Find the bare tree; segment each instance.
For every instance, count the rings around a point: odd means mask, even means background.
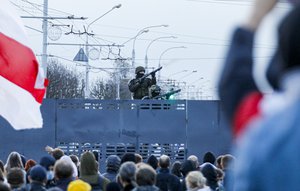
[[[116,82],[113,80],[104,81],[104,80],[99,78],[95,80],[95,81],[92,85],[91,93],[91,97],[95,99],[100,99],[109,100],[116,99]]]
[[[48,64],[47,77],[49,81],[49,84],[47,89],[47,93],[46,97],[49,98],[83,98],[83,93],[84,85],[83,81],[80,81],[81,77],[81,75],[65,67],[60,63],[56,60],[50,60]]]
[[[112,72],[106,71],[109,75],[110,76],[109,80],[105,81],[104,80],[99,78],[95,80],[95,81],[92,86],[91,93],[92,98],[97,99],[102,99],[109,100],[117,99],[118,83],[120,84],[119,89],[120,95],[120,99],[131,99],[131,94],[128,88],[128,83],[129,79],[128,78],[128,74],[130,70],[130,64],[126,63],[127,62],[116,61],[115,64],[115,68]]]
[[[106,91],[106,86],[104,81],[102,81],[104,80],[99,78],[92,84],[92,88],[90,94],[92,98],[97,99],[105,99],[106,95],[105,96],[107,89]]]

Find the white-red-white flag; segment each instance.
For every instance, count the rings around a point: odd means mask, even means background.
[[[45,92],[45,78],[43,77],[43,73],[32,50],[28,47],[28,42],[23,25],[20,18],[7,0],[1,0],[0,11],[0,115],[3,117],[17,130],[32,128],[41,128],[43,124],[40,108]]]

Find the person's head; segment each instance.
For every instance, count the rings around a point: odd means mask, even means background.
[[[149,92],[150,98],[156,97],[156,96],[160,95],[161,89],[158,85],[153,85],[149,88]]]
[[[87,183],[81,180],[77,180],[70,182],[68,186],[67,191],[91,191],[92,188],[91,188],[90,184]]]
[[[73,171],[73,175],[72,173],[73,178],[76,178],[78,175],[78,171],[77,167],[73,162],[69,156],[65,155],[63,156],[58,160],[63,161],[65,161],[71,165],[72,165]]]
[[[39,164],[45,168],[47,172],[47,180],[52,180],[54,177],[54,173],[53,171],[56,160],[55,159],[52,155],[48,155],[44,156],[40,159]]]
[[[218,188],[218,182],[216,168],[215,166],[208,162],[206,163],[205,163],[200,166],[200,170],[202,174],[203,174],[207,181],[207,186],[208,186],[212,189],[214,190],[217,186]]]
[[[136,153],[135,154],[135,159],[136,163],[144,162],[143,161],[143,159],[141,155]]]
[[[106,160],[106,170],[109,171],[118,172],[119,168],[120,168],[121,160],[117,155],[110,155]]]
[[[11,168],[15,168],[15,167],[19,168],[24,169],[24,168],[20,154],[17,152],[11,152],[8,157],[7,160],[5,167],[6,172],[8,172]]]
[[[36,161],[32,160],[34,159],[29,159],[25,164],[25,168],[24,168],[27,173],[28,171],[28,170],[37,164]]]
[[[179,161],[175,161],[172,165],[171,169],[171,173],[180,178],[182,177],[182,174],[180,170],[181,166],[181,162]]]
[[[197,169],[199,166],[199,164],[198,157],[194,155],[191,155],[186,159],[192,161]]]
[[[219,168],[214,169],[216,170],[217,178],[218,181],[222,181],[224,177],[224,172]]]
[[[217,168],[222,169],[221,162],[223,155],[219,155],[221,156],[218,156],[216,160],[215,165]]]
[[[230,169],[228,168],[233,168],[234,166],[235,157],[229,154],[227,154],[223,156],[221,160],[221,165],[223,170]]]
[[[54,170],[54,174],[55,178],[59,180],[71,178],[73,174],[73,166],[69,163],[65,161],[61,160],[59,160],[55,163]]]
[[[185,178],[189,172],[192,171],[196,170],[196,168],[193,162],[189,160],[187,160],[183,162],[181,166],[180,171]]]
[[[159,166],[162,168],[169,168],[170,164],[170,157],[166,155],[161,155],[161,157],[159,159]]]
[[[79,166],[80,176],[98,175],[98,164],[93,153],[89,151],[87,151],[81,155],[80,162],[80,168]]]
[[[203,157],[203,163],[210,162],[208,163],[214,164],[216,159],[214,154],[211,152],[206,152]]]
[[[206,183],[206,179],[202,174],[201,172],[197,171],[192,171],[190,172],[189,172],[185,179],[187,188],[189,190],[194,190],[198,189],[197,190],[202,188],[205,187]]]
[[[135,72],[136,76],[138,77],[142,77],[145,73],[145,68],[141,66],[137,66],[139,67],[136,67]]]
[[[124,164],[122,163],[130,161],[136,163],[136,158],[134,153],[125,153],[121,159],[121,164]]]
[[[51,152],[52,156],[56,159],[54,160],[59,160],[63,155],[64,157],[64,151],[59,148],[56,148]]]
[[[16,167],[9,169],[9,171],[7,173],[7,182],[11,185],[9,186],[13,189],[22,187],[25,183],[25,176],[24,172],[21,168]]]
[[[29,174],[29,178],[30,182],[34,182],[35,180],[35,182],[46,183],[47,179],[47,172],[45,168],[40,165],[37,165],[33,166],[30,170]]]
[[[77,168],[79,165],[79,158],[75,155],[69,155],[69,157],[70,157],[72,161],[75,165]]]
[[[140,163],[137,165],[136,180],[137,184],[140,186],[151,186],[155,184],[156,178],[156,171],[149,165],[145,163]]]
[[[148,158],[147,163],[148,164],[152,167],[152,168],[156,170],[158,166],[158,162],[157,158],[153,155],[152,155]]]
[[[133,184],[131,183],[135,182],[136,168],[136,166],[134,162],[128,161],[129,162],[124,162],[121,166],[119,170],[118,177],[119,177],[121,182],[123,185],[128,184]]]

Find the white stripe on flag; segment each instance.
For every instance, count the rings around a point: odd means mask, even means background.
[[[44,125],[40,111],[40,106],[45,92],[44,81],[45,83],[44,75],[36,59],[34,54],[29,46],[27,36],[23,25],[20,18],[7,0],[1,0],[0,11],[0,116],[4,117],[16,130],[35,128],[40,128]]]
[[[16,130],[32,128],[41,128],[43,123],[42,118],[40,111],[40,105],[34,98],[30,93],[0,76],[0,102],[1,104],[0,109],[0,113]],[[30,110],[27,108],[31,108]]]

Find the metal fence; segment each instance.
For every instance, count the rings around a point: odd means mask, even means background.
[[[136,152],[142,155],[145,160],[152,154],[158,156],[165,154],[169,155],[173,161],[178,160],[183,161],[189,154],[195,154],[201,159],[203,155],[206,151],[212,151],[217,155],[229,152],[231,139],[229,130],[220,110],[219,101],[154,100],[61,100],[57,100],[47,99],[43,101],[42,110],[44,125],[42,129],[15,131],[4,119],[0,119],[1,134],[0,143],[0,159],[4,161],[11,151],[17,151],[28,157],[37,160],[42,156],[48,154],[43,150],[46,145],[62,148],[67,154],[75,154],[79,156],[83,152],[88,150],[97,152],[101,168],[104,169],[106,157],[110,155],[115,154],[121,157],[125,152]]]

